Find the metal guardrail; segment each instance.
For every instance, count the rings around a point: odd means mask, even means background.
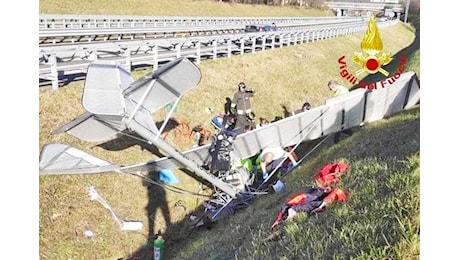
[[[373,2],[362,2],[340,1],[325,1],[325,5],[331,9],[335,9],[356,10],[360,10],[371,11],[382,12],[386,9],[390,9],[397,12],[404,12],[404,7],[400,4],[395,3]]]
[[[209,18],[211,20],[206,20],[206,25],[192,25],[194,20],[190,21],[186,19],[181,22],[169,22],[162,26],[155,25],[149,26],[139,25],[139,23],[134,21],[129,25],[125,26],[125,22],[121,22],[121,25],[110,27],[90,23],[83,27],[68,27],[40,28],[39,33],[39,45],[44,46],[69,43],[92,42],[122,40],[149,39],[203,35],[233,33],[243,32],[246,25],[254,24],[259,20],[265,19],[252,19],[247,18],[237,22],[231,18],[228,23],[224,18],[217,20],[213,20]],[[279,19],[281,23],[275,23],[277,30],[288,30],[310,26],[337,24],[355,22],[359,22],[363,18],[355,17],[324,17],[328,19],[320,18]],[[263,24],[271,26],[271,23],[263,23]],[[275,21],[271,19],[267,21]]]
[[[244,31],[244,26],[238,25],[221,25],[219,26],[200,26],[188,27],[184,26],[172,27],[157,27],[123,28],[106,28],[66,29],[40,30],[39,35],[40,45],[53,45],[65,43],[94,42],[120,40],[150,39],[176,37],[187,35],[203,35],[212,34],[235,33]]]
[[[77,15],[55,14],[39,14],[39,30],[46,29],[92,28],[131,28],[154,27],[199,26],[232,25],[261,24],[271,24],[274,22],[278,25],[308,22],[315,21],[328,21],[339,20],[343,22],[357,19],[353,17],[337,17],[333,16],[325,17],[192,17],[180,16],[176,17],[172,16],[138,16],[116,15]]]
[[[58,89],[60,79],[68,75],[85,73],[89,64],[96,59],[106,59],[115,60],[130,70],[132,66],[142,65],[151,66],[156,69],[163,63],[179,57],[187,57],[198,63],[203,59],[215,59],[219,57],[230,57],[236,54],[244,55],[244,53],[310,42],[344,35],[366,30],[367,22],[360,23],[328,26],[323,26],[313,29],[298,29],[294,30],[218,35],[150,40],[142,40],[122,42],[113,42],[89,44],[83,44],[68,46],[54,46],[47,48],[41,48],[39,55],[39,79],[43,82],[51,83],[53,89]],[[396,23],[398,21],[388,21],[390,22],[379,23],[380,27]]]

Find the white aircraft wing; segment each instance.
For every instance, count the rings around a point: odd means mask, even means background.
[[[40,174],[82,174],[99,173],[115,171],[119,171],[120,167],[118,166],[89,154],[78,149],[64,144],[46,144],[41,151],[39,167]]]
[[[284,147],[295,145],[300,142],[312,140],[353,127],[359,126],[361,123],[375,121],[409,108],[419,103],[420,97],[420,89],[415,73],[411,71],[403,74],[391,86],[374,90],[356,89],[344,95],[328,99],[324,105],[275,122],[261,128],[238,135],[234,141],[233,146],[235,155],[242,159],[253,156],[269,145],[278,145]],[[131,170],[168,169],[179,168],[183,166],[172,157],[165,157],[157,160],[126,167]],[[200,165],[205,164],[209,158],[209,145],[205,145],[183,152],[184,156]]]

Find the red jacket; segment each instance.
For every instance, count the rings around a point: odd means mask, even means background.
[[[338,177],[346,172],[348,168],[348,164],[338,162],[340,163],[331,163],[324,166],[314,177],[319,186],[323,186],[338,182],[339,178]]]
[[[277,217],[275,221],[279,222],[286,219],[288,214],[288,209],[291,208],[297,212],[305,212],[309,213],[313,210],[317,208],[324,202],[327,204],[330,204],[336,200],[343,201],[346,199],[346,194],[342,189],[336,188],[332,189],[328,187],[315,187],[313,188],[309,188],[302,192],[296,194],[287,200],[282,207],[282,209],[278,212]]]

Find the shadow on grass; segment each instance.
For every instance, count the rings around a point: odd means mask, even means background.
[[[139,248],[132,254],[123,259],[137,260],[150,259],[154,259],[154,241],[160,232],[165,241],[165,253],[163,259],[174,259],[175,250],[173,249],[186,242],[192,233],[212,228],[213,223],[207,222],[204,213],[204,209],[201,204],[194,210],[185,215],[181,221],[176,222],[172,222],[171,214],[179,209],[183,212],[187,212],[187,206],[182,200],[178,200],[173,207],[168,208],[166,197],[166,188],[146,183],[146,185],[148,196],[148,204],[146,208],[146,213],[148,216],[148,237],[145,245]],[[158,230],[153,230],[156,218],[156,213],[160,210],[165,222],[165,227]],[[150,172],[149,177],[158,182],[158,173],[154,172]],[[189,173],[192,177],[194,175]]]
[[[215,233],[219,230],[225,229],[226,225],[234,215],[239,214],[253,205],[246,205],[245,207],[236,209],[235,212],[215,222],[210,222],[205,216],[204,206],[200,205],[192,212],[180,221],[171,224],[169,210],[164,208],[166,206],[165,191],[160,187],[148,187],[148,200],[147,213],[149,216],[149,236],[145,245],[140,248],[134,253],[126,258],[129,259],[152,259],[154,250],[153,244],[155,239],[155,233],[152,229],[154,225],[153,221],[155,213],[158,209],[162,210],[166,225],[165,230],[162,231],[162,235],[165,240],[165,259],[178,259],[182,258],[180,249],[189,247],[189,244],[196,240],[206,239],[206,233],[210,236],[215,236]],[[314,158],[321,149],[332,144],[328,135],[323,137],[313,140],[300,143],[295,151],[299,163],[310,158]],[[215,257],[228,259],[226,257],[232,254],[231,250],[227,244],[215,252]],[[344,125],[343,112],[341,111],[336,114],[337,119],[333,121]],[[189,175],[193,177],[200,183],[206,183],[206,182],[187,170],[183,170]],[[216,230],[214,229],[204,233],[199,231],[206,231],[214,226],[219,226]],[[190,221],[190,216],[196,216],[196,221]],[[198,227],[195,226],[201,219],[204,222]],[[200,255],[202,251],[192,252]],[[277,209],[278,203],[272,207]],[[216,243],[216,241],[208,241],[208,243]],[[290,174],[283,176],[283,179],[290,175]],[[212,184],[207,187],[212,189]],[[325,129],[329,133],[331,129]],[[152,179],[157,176],[151,175]],[[258,209],[249,209],[253,211]],[[257,183],[254,187],[258,187]],[[254,203],[254,200],[249,203]]]
[[[157,147],[147,142],[140,136],[133,132],[129,132],[128,130],[125,130],[116,138],[98,145],[97,146],[110,151],[121,151],[136,145],[140,146],[142,150],[146,150],[159,157],[167,156],[159,151]],[[166,138],[170,132],[174,132],[175,135],[187,136],[189,138],[191,130],[188,125],[182,124],[175,119],[174,118],[170,118],[163,130],[162,133],[163,138]],[[164,121],[156,122],[157,128],[160,128]]]
[[[86,78],[86,73],[80,73],[70,74],[68,75],[64,74],[64,71],[59,71],[59,76],[58,74],[59,82],[59,87],[63,87],[68,85],[71,83],[80,81],[83,82]],[[39,78],[39,86],[42,87],[49,87],[52,85],[52,81]]]
[[[162,236],[165,240],[165,252],[164,259],[182,259],[180,249],[187,247],[187,244],[192,243],[197,239],[201,239],[208,234],[218,232],[213,228],[217,226],[224,227],[229,220],[233,215],[228,216],[215,222],[209,222],[206,217],[204,207],[202,203],[194,210],[189,213],[179,222],[171,223],[169,209],[165,208],[167,204],[165,197],[165,190],[159,186],[147,186],[148,198],[149,202],[146,208],[149,219],[149,236],[145,245],[139,248],[132,254],[123,259],[135,260],[148,259],[153,259],[154,248],[153,244],[156,237],[157,230],[153,230],[153,222],[157,209],[160,209],[167,225],[165,230],[162,230]],[[295,152],[299,158],[307,159],[316,156],[314,155],[321,150],[319,148],[326,146],[328,142],[324,142],[321,146],[320,142],[327,137],[323,137],[312,141],[300,143]],[[195,178],[199,183],[207,183],[186,169],[181,169],[190,176]],[[252,205],[250,205],[241,209],[237,209],[234,214],[238,214]],[[214,252],[219,256],[227,255],[224,249],[220,252]],[[154,179],[158,179],[157,173],[150,173],[149,176]],[[204,186],[209,189],[212,189],[212,185],[209,184]],[[191,220],[190,215],[197,219]]]
[[[145,142],[143,138],[138,135],[134,133],[127,133],[127,129],[122,133],[126,133],[124,134],[118,135],[118,137],[97,145],[97,146],[110,151],[121,151],[131,147],[137,145],[141,147],[141,149],[146,150],[159,157],[164,157],[165,155],[159,151],[157,147]]]

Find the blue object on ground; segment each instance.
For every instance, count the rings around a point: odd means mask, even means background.
[[[172,171],[169,169],[161,169],[159,173],[159,179],[164,182],[170,184],[175,184],[179,183],[179,181]]]
[[[279,180],[277,180],[277,181],[273,186],[272,184],[273,189],[275,192],[279,192],[283,190],[285,186],[285,183],[283,181]]]

